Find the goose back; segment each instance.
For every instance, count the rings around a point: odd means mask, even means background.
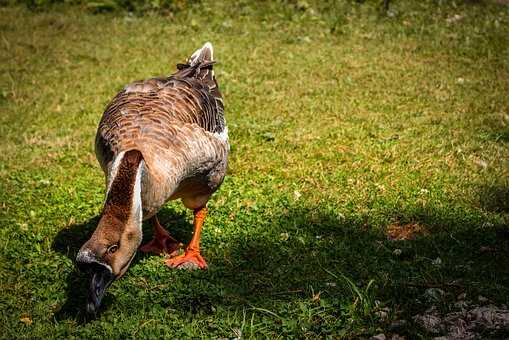
[[[100,122],[96,137],[96,155],[106,176],[107,181],[111,181],[111,173],[115,157],[129,150],[136,149],[142,153],[145,166],[142,181],[142,198],[145,218],[151,217],[168,199],[183,198],[187,195],[209,195],[216,190],[224,178],[229,147],[222,98],[212,70],[213,61],[203,52],[191,57],[187,64],[179,64],[177,72],[170,76],[133,82],[120,91],[108,105]]]

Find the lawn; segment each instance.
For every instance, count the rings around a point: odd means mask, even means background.
[[[388,13],[383,13],[371,2],[240,2],[234,3],[196,2],[171,15],[82,12],[79,7],[56,6],[50,10],[29,10],[24,7],[0,7],[0,207],[0,338],[269,338],[366,338],[379,333],[397,333],[410,339],[434,336],[414,322],[414,316],[434,306],[440,314],[453,311],[459,295],[466,293],[466,299],[501,306],[509,301],[509,6],[492,2],[394,1]],[[138,254],[126,275],[108,290],[101,313],[94,319],[84,314],[87,281],[74,266],[75,253],[95,228],[104,198],[104,180],[93,150],[95,132],[104,107],[119,89],[134,80],[170,73],[205,41],[213,42],[217,59],[216,76],[223,92],[232,148],[227,179],[211,201],[202,239],[203,254],[209,265],[209,270],[190,272],[166,269],[162,257]],[[169,202],[159,214],[162,223],[181,240],[190,240],[192,215],[180,202]],[[144,240],[150,240],[152,230],[147,223]],[[509,334],[498,332],[483,335],[494,338]],[[430,288],[440,293],[435,299],[429,299]]]

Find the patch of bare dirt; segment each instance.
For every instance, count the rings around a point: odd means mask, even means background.
[[[395,241],[398,240],[413,240],[418,236],[430,234],[425,226],[417,223],[411,223],[402,225],[398,223],[393,223],[388,227],[387,232],[388,238]]]

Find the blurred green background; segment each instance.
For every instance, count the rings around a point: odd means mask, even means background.
[[[0,337],[5,338],[197,338],[368,338],[376,333],[398,334],[409,339],[433,337],[413,321],[414,316],[434,306],[442,315],[456,310],[457,297],[465,292],[468,300],[500,305],[509,303],[508,213],[509,69],[509,7],[502,1],[391,1],[387,9],[381,1],[116,1],[2,1],[0,9],[0,207]],[[214,70],[224,96],[232,149],[227,179],[210,203],[201,246],[210,270],[197,272],[172,271],[164,266],[162,257],[139,254],[124,277],[111,286],[97,319],[86,317],[82,309],[86,295],[86,280],[72,265],[77,250],[95,228],[104,198],[104,179],[93,153],[94,134],[105,105],[127,82],[170,73],[205,41],[213,42],[218,63]],[[178,202],[170,202],[160,213],[161,222],[181,240],[190,240],[192,215]],[[508,336],[501,330],[483,333],[484,339]],[[425,293],[431,287],[444,292],[431,301]],[[145,240],[151,239],[151,228],[147,224]]]

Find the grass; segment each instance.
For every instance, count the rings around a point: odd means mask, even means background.
[[[67,7],[35,12],[19,7],[0,7],[0,158],[0,333],[2,338],[159,338],[259,338],[361,338],[388,331],[392,320],[408,320],[397,332],[410,338],[431,337],[412,322],[412,316],[430,307],[423,294],[427,287],[436,286],[446,291],[438,309],[449,311],[456,296],[464,291],[471,300],[482,294],[495,304],[509,304],[508,212],[509,192],[509,7],[488,3],[394,1],[387,16],[370,3],[293,3],[273,2],[225,4],[204,1],[171,16],[134,16],[123,13],[92,15]],[[163,266],[161,257],[138,254],[125,277],[109,288],[101,314],[95,319],[86,318],[82,310],[87,284],[72,264],[77,250],[95,227],[104,197],[104,181],[93,152],[93,139],[102,110],[115,93],[128,82],[170,72],[193,51],[208,39],[214,43],[218,61],[216,74],[224,95],[232,148],[227,179],[212,199],[201,245],[210,268],[204,272],[171,271]],[[160,213],[161,221],[182,240],[190,240],[191,214],[178,202],[170,202]],[[422,232],[410,241],[389,240],[388,229],[416,225]],[[387,318],[378,312],[385,307]]]

